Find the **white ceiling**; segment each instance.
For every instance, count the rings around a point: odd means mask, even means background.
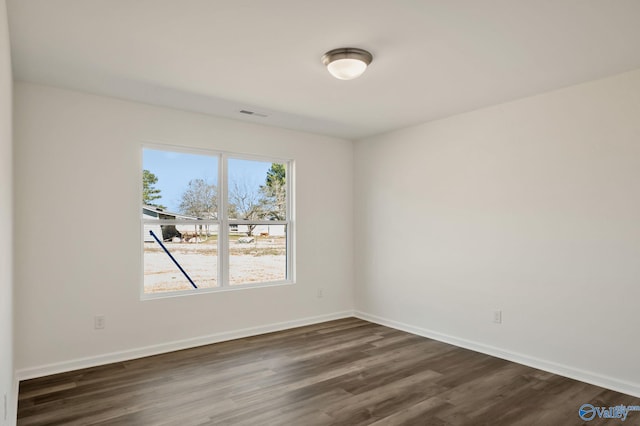
[[[289,128],[355,139],[627,71],[640,67],[640,0],[266,0],[8,0],[10,32],[15,78]],[[372,52],[375,60],[361,79],[342,82],[330,76],[319,60],[325,51],[339,47],[362,47]],[[248,117],[238,113],[241,108],[266,113],[268,117]]]

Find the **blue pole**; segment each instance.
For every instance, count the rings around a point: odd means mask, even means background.
[[[152,230],[149,230],[150,234],[162,248],[165,252],[188,280],[194,288],[198,288],[196,285],[186,272],[172,255],[161,241],[155,234]]]

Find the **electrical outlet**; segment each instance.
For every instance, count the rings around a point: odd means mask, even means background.
[[[502,311],[500,310],[498,310],[493,312],[493,322],[497,324],[501,324],[502,322]]]
[[[323,288],[318,288],[317,293],[317,298],[323,298]]]
[[[106,326],[106,319],[104,315],[98,315],[94,317],[94,327],[96,330],[100,329],[104,329]]]

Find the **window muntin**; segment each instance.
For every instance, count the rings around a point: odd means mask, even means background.
[[[144,147],[143,152],[143,202],[142,209],[143,295],[148,296],[186,292],[292,282],[291,170],[290,161],[286,161],[219,153],[186,152]]]

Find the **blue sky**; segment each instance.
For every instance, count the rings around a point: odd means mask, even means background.
[[[181,197],[191,180],[196,179],[203,179],[218,186],[218,157],[198,154],[149,149],[145,148],[143,152],[143,168],[155,174],[158,180],[154,187],[161,190],[162,198],[154,202],[163,205],[171,212],[179,212],[179,207]],[[229,182],[236,180],[244,182],[249,186],[257,191],[260,185],[264,184],[267,171],[271,166],[271,162],[256,161],[235,159],[228,159]]]

